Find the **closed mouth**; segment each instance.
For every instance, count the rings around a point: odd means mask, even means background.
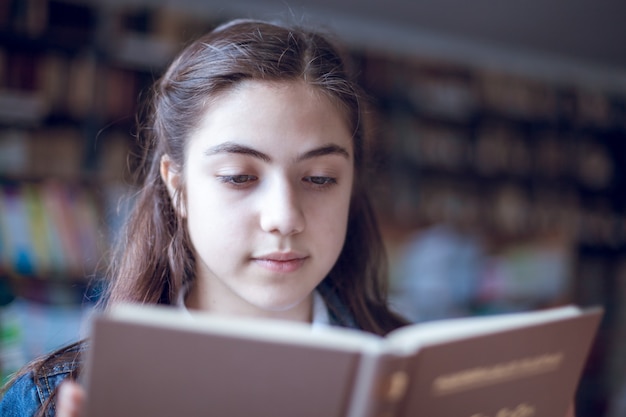
[[[305,262],[308,257],[291,253],[283,253],[279,254],[277,253],[253,258],[253,260],[257,265],[274,272],[278,272],[282,273],[293,272],[299,269]]]

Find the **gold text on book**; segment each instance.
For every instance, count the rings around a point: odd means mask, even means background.
[[[383,398],[390,402],[396,402],[400,400],[405,394],[408,383],[408,375],[403,371],[396,371],[391,374],[388,379],[383,380],[380,388]]]
[[[434,381],[432,387],[433,394],[439,396],[467,390],[491,385],[503,382],[540,374],[551,372],[559,368],[563,360],[564,356],[562,352],[548,353],[526,358],[518,359],[506,362],[472,368],[449,374],[439,376]]]
[[[522,403],[513,409],[505,408],[500,409],[493,417],[533,417],[535,414],[535,407],[526,403]],[[480,413],[471,415],[471,417],[492,417],[492,416]]]

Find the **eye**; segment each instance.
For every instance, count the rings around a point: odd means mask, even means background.
[[[325,187],[333,185],[337,183],[336,179],[332,177],[318,176],[308,176],[303,178],[303,180],[312,184],[318,187]]]
[[[238,186],[245,185],[255,181],[258,179],[256,176],[250,175],[224,175],[222,176],[218,176],[218,179],[222,182],[233,185]]]

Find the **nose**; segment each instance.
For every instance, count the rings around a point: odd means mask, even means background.
[[[283,179],[273,181],[267,184],[263,193],[263,197],[260,202],[260,218],[261,228],[268,233],[274,233],[286,236],[296,234],[302,232],[305,226],[305,218],[303,210],[303,203],[295,185],[289,183],[289,181]]]

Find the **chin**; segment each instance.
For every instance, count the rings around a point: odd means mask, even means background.
[[[295,310],[306,301],[308,294],[303,296],[285,297],[282,293],[281,296],[273,297],[270,296],[266,298],[262,299],[255,297],[257,299],[248,299],[249,302],[260,310],[270,313],[288,313]]]
[[[258,303],[254,304],[260,309],[272,313],[283,313],[288,312],[294,310],[297,306],[301,304],[301,300],[297,302],[293,302],[289,303],[285,302],[265,303]]]

